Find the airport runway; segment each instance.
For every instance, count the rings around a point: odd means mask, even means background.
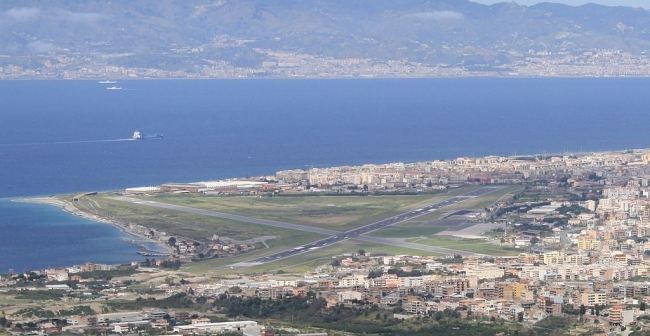
[[[340,234],[342,231],[337,231],[301,225],[274,221],[254,218],[207,210],[190,207],[171,204],[128,197],[110,197],[112,199],[148,206],[173,210],[212,217],[227,219],[255,224],[274,227],[303,231],[326,235],[330,236]]]
[[[384,238],[374,237],[362,235],[354,238],[354,239],[377,244],[381,244],[395,246],[412,249],[443,254],[448,255],[456,255],[456,254],[465,256],[474,255],[480,255],[472,252],[463,251],[447,248],[414,243],[404,242],[400,240],[396,240],[388,238]]]
[[[386,219],[358,228],[323,239],[308,244],[244,262],[231,265],[228,267],[248,267],[282,259],[318,249],[349,239],[355,239],[364,241],[425,251],[451,255],[455,254],[466,255],[477,255],[477,253],[425,245],[393,240],[389,239],[366,236],[364,234],[374,231],[417,217],[421,216],[458,203],[465,200],[481,196],[495,191],[502,188],[498,187],[486,187],[458,196],[452,197],[446,200],[442,201]]]
[[[173,210],[245,222],[255,224],[303,231],[327,235],[329,237],[298,247],[289,249],[262,257],[228,266],[232,268],[239,267],[248,267],[282,259],[325,247],[349,239],[355,239],[373,243],[397,246],[430,252],[446,254],[476,255],[476,253],[393,240],[384,238],[365,236],[367,233],[382,229],[401,222],[427,214],[472,198],[482,196],[500,189],[502,187],[485,187],[429,205],[358,228],[344,232],[275,221],[254,218],[207,210],[128,197],[113,197],[112,199],[148,206]]]

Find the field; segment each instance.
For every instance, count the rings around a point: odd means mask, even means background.
[[[79,205],[105,218],[123,223],[133,223],[193,239],[205,241],[214,235],[239,240],[245,240],[266,236],[273,236],[277,238],[267,240],[268,248],[253,251],[233,257],[212,259],[184,266],[183,270],[194,273],[266,273],[281,270],[288,272],[303,272],[320,265],[328,264],[332,256],[355,252],[361,248],[373,254],[397,254],[430,255],[430,253],[391,246],[372,244],[353,240],[316,250],[289,258],[250,268],[233,270],[229,265],[250,260],[323,238],[321,235],[299,231],[265,226],[165,209],[149,207],[108,198],[109,195],[95,195],[82,198]],[[343,196],[339,197],[315,196],[262,198],[256,197],[225,197],[182,195],[166,195],[146,198],[157,201],[251,217],[345,231],[480,188],[476,187],[467,187],[449,192],[414,196]],[[431,221],[451,212],[469,208],[482,208],[511,193],[515,188],[507,187],[493,193],[463,202],[440,211],[417,218],[394,227],[374,232],[374,236],[392,238],[429,237],[447,228],[440,226],[432,226]],[[506,255],[519,253],[481,241],[469,241],[426,238],[416,241],[422,244],[454,248],[465,251],[497,255]]]
[[[182,270],[195,273],[207,273],[219,275],[238,273],[246,274],[275,273],[280,270],[289,273],[301,273],[313,270],[316,267],[329,264],[334,256],[338,256],[347,253],[356,253],[359,249],[363,249],[368,253],[376,256],[383,255],[394,255],[398,254],[419,255],[431,255],[438,256],[437,254],[393,246],[373,244],[363,242],[359,242],[352,240],[330,246],[266,264],[235,270],[222,267],[238,262],[253,259],[253,254],[220,260],[216,259],[188,265],[189,266]]]
[[[237,240],[244,240],[266,236],[275,236],[275,239],[267,241],[269,247],[280,246],[295,246],[323,238],[321,235],[301,231],[263,226],[225,219],[204,216],[183,212],[144,206],[115,200],[100,195],[87,197],[82,201],[92,206],[95,212],[101,217],[123,223],[136,223],[147,227],[193,239],[205,241],[216,235]]]
[[[577,197],[577,195],[570,193],[565,193],[554,190],[528,190],[521,193],[518,197],[518,202],[537,202],[556,201],[575,200]]]
[[[476,187],[469,187],[446,192],[413,196],[306,196],[284,197],[234,197],[183,195],[169,195],[157,196],[153,200],[161,202],[192,207],[250,217],[323,228],[344,231],[353,229],[368,224],[460,194],[476,189]]]
[[[204,240],[216,235],[242,240],[263,236],[274,236],[278,238],[265,241],[270,248],[253,251],[232,257],[211,259],[185,265],[182,270],[194,273],[231,273],[235,272],[250,273],[261,273],[272,272],[282,269],[288,272],[302,272],[322,264],[327,264],[333,255],[340,255],[344,253],[352,253],[362,249],[375,254],[406,254],[421,255],[426,252],[389,246],[351,241],[331,246],[267,264],[239,270],[230,270],[227,266],[284,250],[288,248],[305,244],[324,237],[313,233],[264,226],[164,209],[150,207],[119,201],[99,195],[82,198],[83,206],[90,208],[102,217],[124,223],[136,223],[159,230],[175,233],[193,239]],[[293,198],[279,199],[291,205],[308,204],[315,201],[315,204],[323,204],[332,198],[318,197]],[[396,197],[392,195],[389,200],[378,197],[336,197],[334,201],[343,202],[347,199],[352,201],[368,199],[385,205]],[[223,201],[253,203],[257,200],[265,201],[264,199],[236,197],[238,198],[219,198]],[[418,201],[415,196],[396,196],[410,200],[406,208],[417,208],[422,201]],[[423,200],[427,203],[446,198],[451,196],[439,196],[434,199],[430,196]],[[196,206],[191,200],[197,200],[191,197],[187,205]],[[363,218],[369,222],[373,221]]]
[[[506,187],[488,194],[461,202],[450,206],[436,212],[412,219],[404,223],[405,226],[411,223],[428,222],[440,219],[451,213],[461,210],[482,210],[498,201],[512,198],[513,194],[523,188],[520,186],[506,186]]]
[[[491,255],[498,256],[508,256],[517,255],[524,251],[522,250],[509,247],[503,247],[485,240],[471,239],[456,239],[434,238],[418,238],[407,240],[410,242],[433,246],[450,248],[465,251]]]
[[[407,238],[416,237],[431,236],[445,230],[446,228],[425,226],[429,223],[424,223],[423,225],[419,226],[415,224],[406,226],[398,225],[369,233],[368,235],[371,236],[383,238]]]
[[[447,221],[442,221],[443,218],[455,212],[466,209],[482,211],[485,208],[500,200],[511,198],[514,193],[522,188],[519,186],[508,186],[501,189],[483,196],[471,199],[445,208],[441,210],[418,217],[412,219],[398,224],[392,227],[376,231],[369,234],[371,236],[389,238],[406,238],[413,237],[432,236],[453,226],[461,224],[462,221],[449,220]]]

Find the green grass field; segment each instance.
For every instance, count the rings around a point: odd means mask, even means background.
[[[240,197],[185,195],[163,195],[154,197],[156,201],[234,214],[249,217],[265,219],[316,227],[345,231],[375,222],[414,209],[474,190],[478,187],[466,187],[451,191],[432,194],[425,194],[414,196],[316,196],[312,195],[304,196],[263,198],[257,197]]]
[[[263,198],[251,197],[215,197],[176,195],[166,195],[153,198],[158,201],[246,216],[340,230],[347,230],[364,225],[480,188],[475,185],[443,193],[412,196],[324,197],[320,196]],[[226,271],[225,266],[253,259],[317,240],[324,236],[311,233],[265,226],[146,206],[110,199],[103,195],[83,197],[79,204],[102,217],[124,223],[134,223],[190,238],[205,241],[214,235],[240,240],[269,236],[278,237],[267,241],[269,248],[254,251],[233,257],[212,259],[187,265],[182,269],[194,273],[210,273]],[[289,272],[304,271],[319,265],[326,264],[331,256],[354,252],[362,248],[371,253],[423,255],[427,252],[354,241],[342,243],[271,263],[237,271],[248,273],[270,272],[282,269]],[[392,238],[429,237],[443,229],[427,226],[428,222],[423,217],[434,215],[441,216],[444,212],[436,212],[396,226],[375,232],[374,236]],[[460,209],[488,205],[512,191],[510,186],[496,192],[455,205]],[[460,247],[448,245],[460,250],[497,255],[512,253],[494,245],[488,246],[483,242],[479,243],[470,241],[470,245],[462,243]],[[441,246],[437,239],[419,241],[419,243]]]
[[[504,232],[492,231],[491,232],[487,232],[481,235],[483,236],[493,238],[500,238],[504,236]]]
[[[485,240],[471,239],[456,239],[434,238],[425,238],[423,239],[408,239],[409,242],[433,246],[451,248],[464,251],[479,253],[497,256],[508,256],[517,255],[522,252],[524,252],[524,250],[517,249],[509,247],[503,247],[489,242]]]
[[[503,188],[480,197],[473,198],[444,208],[438,211],[421,216],[408,221],[403,225],[408,225],[407,223],[429,222],[440,219],[447,215],[456,211],[468,209],[471,210],[482,210],[498,201],[503,200],[511,199],[515,192],[523,188],[520,186],[506,186]]]
[[[360,249],[364,249],[368,253],[375,256],[384,255],[396,255],[398,254],[443,256],[438,254],[394,246],[373,244],[351,240],[345,242],[333,245],[288,258],[257,266],[239,269],[217,269],[238,262],[254,259],[254,255],[264,255],[259,253],[228,259],[218,260],[211,260],[190,264],[182,270],[195,273],[207,273],[215,275],[234,274],[232,273],[243,274],[275,273],[279,270],[289,273],[301,273],[313,270],[316,267],[328,264],[331,262],[333,256],[338,256],[347,253],[355,253]]]
[[[426,214],[398,224],[394,226],[373,232],[369,234],[371,236],[389,238],[404,238],[428,236],[432,236],[447,229],[443,227],[432,227],[430,223],[442,219],[447,215],[456,211],[467,209],[471,209],[482,210],[486,207],[500,200],[510,199],[516,191],[522,188],[519,186],[508,186],[501,189],[483,196],[464,201],[434,212]]]
[[[277,238],[267,241],[268,246],[297,246],[301,244],[323,238],[321,235],[300,231],[258,225],[225,219],[198,215],[184,212],[151,207],[109,199],[100,195],[87,198],[84,202],[94,203],[94,210],[102,217],[124,223],[136,223],[147,227],[190,238],[204,241],[215,235],[240,240],[245,240],[265,236],[274,236]]]
[[[427,236],[431,236],[445,230],[445,228],[434,227],[418,226],[395,226],[372,232],[367,235],[371,236],[385,238],[406,238]]]

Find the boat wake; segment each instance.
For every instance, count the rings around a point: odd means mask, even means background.
[[[129,141],[134,141],[137,139],[129,138],[124,139],[117,139],[95,140],[91,140],[71,141],[49,142],[38,142],[26,143],[4,144],[0,144],[0,147],[26,146],[49,145],[75,144],[88,143],[116,142]]]

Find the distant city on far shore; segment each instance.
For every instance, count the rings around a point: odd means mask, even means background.
[[[650,75],[650,39],[646,33],[650,27],[650,12],[636,8],[617,6],[588,5],[578,7],[549,3],[524,6],[513,2],[484,5],[465,0],[439,1],[374,1],[360,7],[348,2],[303,1],[304,8],[298,8],[292,3],[251,0],[232,2],[169,2],[164,4],[151,0],[112,3],[110,10],[98,3],[83,1],[53,4],[30,0],[20,2],[20,8],[11,2],[0,3],[0,13],[6,34],[0,37],[0,79],[91,79],[104,81],[141,78],[402,78],[499,76],[506,77],[645,77]]]

